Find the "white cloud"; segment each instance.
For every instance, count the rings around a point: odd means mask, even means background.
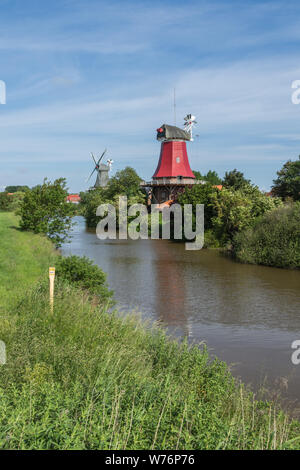
[[[126,9],[121,2],[89,2],[89,10],[82,1],[68,2],[69,9],[58,15],[52,12],[43,24],[40,17],[32,20],[29,13],[2,27],[0,34],[0,51],[8,76],[8,104],[0,109],[0,160],[12,169],[12,161],[38,163],[51,171],[62,171],[71,161],[81,163],[84,172],[90,150],[99,151],[107,145],[117,165],[131,164],[150,176],[157,162],[159,145],[155,140],[155,129],[164,122],[173,123],[172,96],[174,85],[177,93],[177,124],[181,125],[181,120],[188,111],[197,116],[199,140],[190,145],[190,153],[194,166],[200,169],[208,163],[232,161],[240,162],[277,161],[287,158],[297,150],[300,107],[291,104],[291,82],[300,77],[297,52],[275,52],[285,44],[299,39],[298,19],[291,16],[291,10],[281,2],[244,4],[234,10],[225,2],[191,2],[187,4],[166,5],[162,2],[143,3],[129,2]],[[279,15],[284,8],[285,17],[262,27],[262,21],[273,14]],[[262,48],[269,44],[273,45],[272,50]]]

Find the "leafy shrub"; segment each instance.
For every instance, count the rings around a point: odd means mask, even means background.
[[[212,225],[212,221],[213,217],[217,215],[217,211],[213,203],[214,197],[220,191],[209,183],[205,184],[196,184],[191,187],[187,187],[184,192],[178,198],[178,203],[184,206],[184,204],[192,204],[193,208],[193,214],[195,215],[196,204],[204,204],[205,229],[209,229]]]
[[[24,198],[24,192],[16,192],[12,194],[10,194],[7,192],[4,192],[0,193],[0,210],[3,211],[8,211],[12,212],[17,211],[20,207]]]
[[[257,220],[254,226],[236,235],[234,242],[234,252],[236,257],[239,261],[254,264],[259,264],[287,268],[300,268],[300,203],[293,204],[295,205],[282,207],[265,214],[264,216]]]
[[[82,198],[81,205],[81,213],[85,218],[87,226],[91,228],[95,228],[100,220],[100,217],[96,215],[97,208],[102,204],[110,204],[115,207],[116,211],[117,225],[118,227],[119,213],[119,196],[124,195],[126,196],[126,194],[116,194],[111,198],[107,189],[99,187],[92,191],[85,193]],[[127,203],[127,207],[130,207],[131,205],[140,203],[143,204],[145,203],[144,195],[140,192],[136,193],[138,194],[132,196],[128,196]],[[128,222],[131,220],[128,216]]]
[[[193,208],[193,215],[195,215],[195,209],[197,204],[204,204],[205,237],[211,241],[205,246],[214,246],[225,245],[233,240],[236,233],[244,229],[253,225],[257,217],[262,216],[265,212],[270,211],[281,205],[282,201],[278,198],[270,198],[260,191],[258,187],[250,185],[246,182],[241,190],[237,190],[224,188],[220,190],[208,183],[206,184],[194,185],[190,188],[186,188],[185,192],[178,197],[178,201],[182,206],[185,204],[192,204]],[[210,231],[209,235],[206,231]]]
[[[91,260],[86,257],[81,257],[73,255],[68,257],[59,257],[56,264],[56,273],[59,280],[62,280],[72,284],[83,290],[87,290],[92,297],[98,297],[102,301],[108,300],[112,295],[112,291],[108,290],[106,282],[106,275],[101,268],[94,264]]]
[[[204,248],[220,248],[220,242],[217,238],[213,230],[211,229],[209,229],[205,231],[204,244]]]
[[[7,193],[5,192],[1,192],[0,195],[0,210],[3,211],[9,211],[10,199]]]
[[[212,226],[218,237],[225,244],[232,241],[236,233],[253,226],[257,218],[281,205],[282,201],[278,198],[271,198],[262,193],[256,186],[246,185],[240,190],[224,189],[215,194],[211,203],[217,212],[217,215],[212,220]]]
[[[72,225],[72,217],[75,213],[74,206],[66,201],[68,193],[66,187],[66,182],[64,178],[56,179],[53,184],[45,179],[42,185],[39,185],[26,192],[20,210],[21,219],[20,226],[23,230],[27,230],[36,233],[45,233],[55,244],[58,248],[68,237],[68,233]]]

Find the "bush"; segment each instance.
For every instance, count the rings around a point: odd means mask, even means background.
[[[21,206],[22,202],[24,198],[24,192],[16,192],[12,194],[10,194],[6,192],[2,192],[1,194],[0,192],[0,210],[2,211],[6,211],[13,212],[18,210]]]
[[[106,274],[96,265],[92,261],[86,257],[81,257],[73,255],[68,257],[59,257],[56,263],[56,273],[59,280],[67,281],[68,282],[83,290],[87,290],[92,297],[98,297],[100,301],[107,301],[112,295],[112,291],[108,290],[106,282]]]
[[[212,225],[212,221],[213,217],[217,215],[217,211],[214,204],[212,202],[219,191],[217,188],[213,187],[209,182],[205,184],[196,184],[190,187],[187,187],[184,192],[178,198],[178,203],[184,206],[184,204],[192,204],[193,208],[193,215],[195,215],[195,209],[197,204],[204,204],[205,229],[209,229]]]
[[[35,233],[45,233],[55,244],[58,248],[68,237],[68,233],[72,225],[72,216],[76,213],[73,204],[68,204],[67,199],[68,193],[66,187],[66,182],[64,178],[56,179],[53,184],[45,179],[42,185],[39,185],[26,192],[20,210],[21,220],[20,225],[21,229],[31,231]]]
[[[116,211],[117,225],[118,227],[119,207],[119,196],[126,196],[126,194],[116,194],[112,197],[109,196],[109,193],[106,188],[97,188],[93,190],[83,194],[81,204],[81,212],[85,219],[88,227],[93,228],[97,227],[98,222],[102,219],[96,215],[97,208],[102,204],[110,204],[115,207]],[[134,204],[144,204],[145,200],[144,195],[140,192],[136,193],[138,194],[132,196],[128,196],[127,203],[127,208]],[[128,217],[128,222],[130,221],[130,217]]]
[[[217,211],[217,215],[212,220],[212,226],[218,238],[224,245],[228,242],[232,243],[234,236],[245,229],[253,226],[257,218],[281,205],[282,201],[277,198],[271,198],[262,193],[256,186],[246,185],[242,190],[224,189],[215,194],[214,199],[211,203]]]
[[[86,192],[81,194],[81,201],[80,205],[82,214],[84,216],[87,226],[91,228],[95,228],[100,218],[96,216],[97,209],[101,204],[112,203],[107,198],[104,188],[99,187],[91,191]]]
[[[293,204],[295,205],[282,207],[265,214],[263,217],[257,220],[253,227],[236,235],[234,242],[234,253],[237,259],[242,262],[254,264],[259,264],[284,268],[300,268],[300,203]]]

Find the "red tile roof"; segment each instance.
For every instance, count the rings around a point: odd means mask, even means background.
[[[67,201],[70,202],[80,202],[81,200],[80,196],[78,195],[80,194],[70,194],[69,196],[68,194]]]

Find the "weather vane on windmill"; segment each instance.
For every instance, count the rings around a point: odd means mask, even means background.
[[[192,131],[195,124],[197,124],[196,118],[194,115],[190,114],[188,114],[184,119],[184,127],[185,131],[189,133],[191,137],[190,140],[191,141],[195,140],[193,138]]]
[[[106,187],[108,183],[109,179],[109,173],[111,170],[112,164],[114,163],[113,160],[109,159],[107,161],[107,165],[102,163],[101,162],[103,158],[107,151],[107,149],[106,148],[100,157],[97,162],[96,160],[93,153],[91,153],[92,158],[94,162],[95,166],[91,174],[87,180],[87,183],[95,172],[97,172],[97,176],[96,181],[94,185],[94,188],[102,187]]]

